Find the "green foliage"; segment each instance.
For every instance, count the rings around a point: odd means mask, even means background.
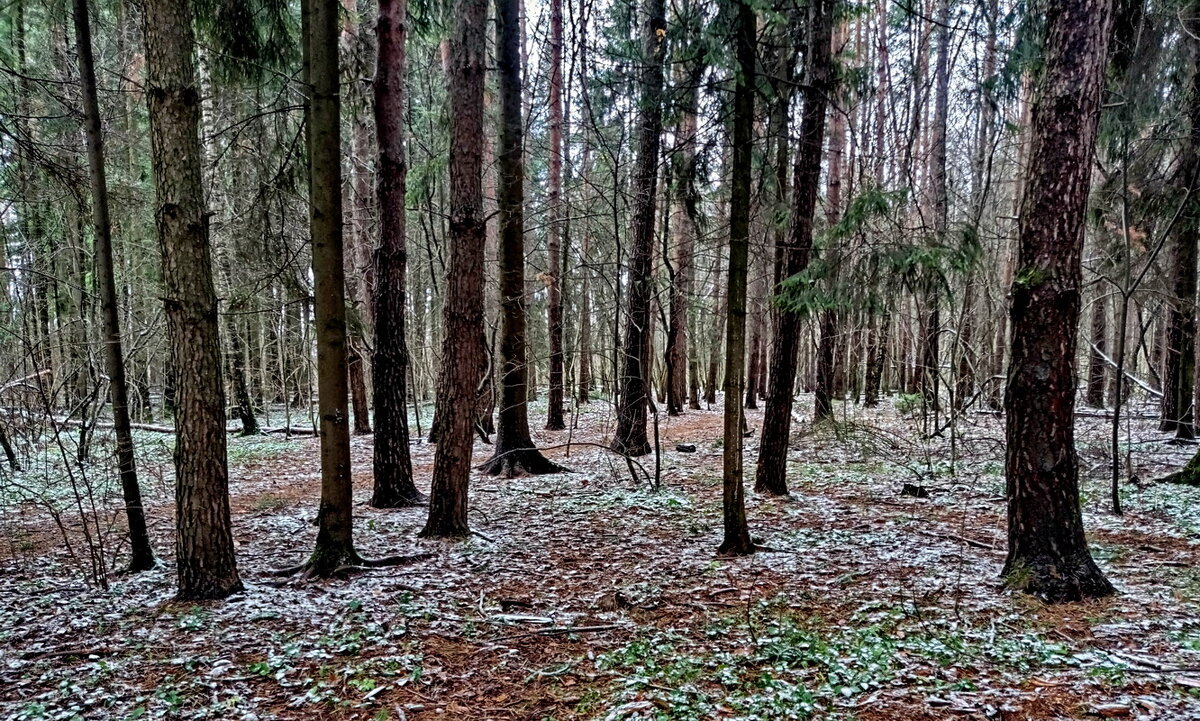
[[[760,602],[742,614],[725,616],[706,629],[707,641],[696,641],[671,631],[655,631],[598,658],[598,667],[617,673],[620,692],[606,718],[651,719],[666,721],[714,718],[731,709],[738,718],[804,719],[829,717],[857,697],[896,684],[970,690],[975,686],[969,675],[974,668],[986,666],[1027,675],[1047,666],[1077,663],[1064,645],[1047,642],[1040,634],[1024,630],[969,627],[951,619],[932,619],[907,607],[863,608],[846,622],[832,625],[820,618],[795,615],[783,599]],[[956,669],[950,677],[911,669],[915,666]],[[650,698],[652,703],[630,701]]]
[[[196,0],[193,5],[199,43],[210,50],[209,56],[213,74],[218,79],[231,82],[261,80],[271,71],[286,71],[298,63],[299,31],[298,18],[294,17],[287,0]]]
[[[918,393],[914,394],[901,393],[896,398],[894,402],[895,408],[898,414],[902,416],[909,416],[918,411],[924,406],[924,399],[923,395]]]

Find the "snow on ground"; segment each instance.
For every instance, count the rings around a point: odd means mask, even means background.
[[[1004,558],[1003,429],[995,415],[968,413],[955,437],[922,438],[920,419],[900,415],[889,403],[870,411],[847,404],[835,429],[799,424],[790,461],[791,500],[747,496],[751,532],[771,551],[733,560],[714,556],[720,540],[721,408],[662,419],[661,489],[631,477],[624,460],[589,444],[549,452],[573,473],[518,479],[472,478],[471,523],[477,535],[462,543],[417,540],[425,509],[369,509],[371,439],[355,437],[356,541],[364,556],[433,553],[413,564],[313,584],[274,578],[268,570],[300,562],[313,544],[319,474],[315,439],[268,437],[231,440],[232,507],[245,593],[219,604],[173,603],[170,436],[142,435],[141,470],[160,569],[136,576],[111,575],[107,591],[87,582],[87,539],[79,532],[81,508],[109,556],[119,553],[119,500],[108,473],[75,474],[81,506],[54,456],[0,479],[0,615],[0,717],[7,719],[861,719],[1200,718],[1200,489],[1154,484],[1149,479],[1189,458],[1195,447],[1169,445],[1150,420],[1137,420],[1121,436],[1141,485],[1126,484],[1124,517],[1109,513],[1107,420],[1085,415],[1079,424],[1085,518],[1094,555],[1120,591],[1113,599],[1051,607],[1004,589],[998,577]],[[581,411],[573,432],[534,432],[538,444],[602,443],[611,428],[611,407],[596,401]],[[428,485],[432,446],[413,445],[417,485]],[[753,474],[757,433],[747,439],[747,474]],[[905,483],[923,486],[927,499],[901,495]],[[803,397],[796,417],[810,416],[811,397]],[[675,452],[676,443],[696,443],[696,453]],[[543,409],[534,407],[530,422],[539,429]]]

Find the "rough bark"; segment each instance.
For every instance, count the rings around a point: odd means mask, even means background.
[[[424,537],[462,537],[469,534],[467,508],[477,387],[484,368],[483,349],[479,343],[462,340],[479,338],[483,332],[483,253],[485,241],[482,189],[483,102],[486,0],[454,0],[449,84],[451,136],[449,168],[450,188],[450,261],[447,271],[443,312],[444,333],[437,410],[440,426],[438,446],[435,451],[428,520],[420,535]]]
[[[155,179],[155,222],[161,250],[167,324],[175,389],[176,446],[175,450],[177,538],[176,542],[177,598],[184,600],[220,599],[243,590],[237,570],[230,518],[226,456],[225,406],[216,297],[212,274],[212,258],[201,176],[200,99],[193,61],[192,7],[188,0],[145,0],[143,7],[143,32],[146,54],[146,92],[150,123],[152,165]]]
[[[666,32],[663,0],[648,0],[644,5],[645,21],[642,32],[641,91],[638,114],[639,133],[637,158],[632,180],[633,204],[631,231],[632,247],[629,258],[629,285],[626,316],[626,327],[621,354],[617,424],[611,446],[617,452],[634,456],[647,455],[651,449],[647,434],[648,390],[651,359],[650,349],[652,342],[650,331],[653,276],[652,272],[658,168],[662,123],[663,60],[665,53]]]
[[[379,217],[379,238],[373,261],[377,290],[374,307],[375,347],[372,362],[374,407],[373,490],[370,505],[377,508],[400,507],[422,503],[427,500],[414,485],[410,453],[407,403],[409,356],[405,334],[407,253],[405,203],[407,166],[404,150],[404,124],[407,20],[406,11],[407,0],[380,0],[376,31],[378,50],[377,65],[373,86],[378,155],[376,188]]]
[[[501,112],[498,149],[498,185],[501,331],[500,348],[500,399],[494,456],[479,469],[490,475],[514,476],[559,472],[562,468],[544,458],[532,442],[528,421],[529,371],[527,360],[527,309],[524,277],[525,263],[524,232],[524,170],[522,113],[520,33],[517,0],[496,0],[497,30],[497,66]]]
[[[1008,552],[1003,572],[1011,585],[1053,603],[1107,595],[1114,590],[1090,556],[1082,524],[1074,433],[1076,337],[1080,308],[1083,229],[1110,25],[1109,0],[1065,0],[1047,8],[1043,76],[1032,114],[1031,143],[1019,223],[1017,270],[1012,287],[1011,324],[1011,359],[1005,396],[1007,452]]]
[[[840,334],[837,310],[830,308],[821,311],[819,322],[820,334],[816,363],[816,386],[814,392],[814,422],[819,422],[833,418],[832,400],[835,394],[837,345]],[[846,125],[844,113],[834,113],[831,125],[828,151],[828,172],[826,213],[828,224],[831,228],[840,221],[842,209],[842,160],[846,142]],[[845,30],[844,24],[834,29],[832,42],[839,52],[843,42]],[[833,254],[833,264],[836,269],[836,255],[841,251],[834,242],[825,251],[827,262]],[[826,282],[836,282],[836,270],[833,277]]]

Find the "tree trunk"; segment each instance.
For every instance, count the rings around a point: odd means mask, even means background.
[[[1103,356],[1107,351],[1107,324],[1108,309],[1106,296],[1102,292],[1093,301],[1091,324],[1091,346],[1089,354],[1088,378],[1086,392],[1086,404],[1092,408],[1103,409],[1105,405],[1104,401],[1106,373],[1106,365]]]
[[[99,287],[112,408],[118,470],[125,507],[131,546],[130,571],[143,571],[154,567],[155,559],[150,542],[137,474],[131,429],[125,363],[122,347],[117,290],[114,271],[114,257],[101,119],[98,101],[89,14],[86,0],[73,0],[73,16],[84,108],[93,220],[97,278]],[[10,464],[15,467],[15,457],[6,441],[5,448]],[[0,278],[0,283],[4,283],[7,294],[6,278]],[[0,301],[7,308],[5,295]]]
[[[483,104],[486,0],[454,0],[449,86],[451,135],[449,167],[450,189],[450,262],[447,274],[443,311],[444,333],[436,412],[441,424],[439,441],[435,452],[428,520],[420,535],[424,537],[463,537],[469,534],[467,507],[478,383],[484,369],[483,348],[476,342],[462,340],[479,338],[483,332],[483,253],[486,231],[482,208]]]
[[[836,373],[835,365],[839,325],[837,310],[827,307],[820,314],[820,336],[817,356],[816,383],[814,398],[814,423],[833,418],[832,400],[835,392]],[[842,206],[842,159],[846,142],[845,114],[835,113],[832,119],[828,152],[828,169],[826,213],[828,224],[831,228],[840,221]],[[826,260],[834,269],[833,276],[825,282],[836,283],[837,255],[839,251],[834,242],[825,250]],[[842,25],[834,28],[832,43],[840,50],[846,28]]]
[[[949,206],[947,167],[947,135],[950,69],[949,65],[950,41],[949,0],[939,0],[937,23],[937,54],[935,64],[934,116],[932,126],[931,175],[934,210],[934,231],[936,246],[948,248]],[[941,328],[939,279],[928,278],[925,291],[926,315],[923,329],[921,362],[922,368],[922,392],[926,409],[932,411],[934,420],[932,431],[936,432],[937,416],[941,406],[940,391],[940,340]]]
[[[956,411],[961,412],[965,410],[972,399],[975,388],[974,371],[976,360],[973,344],[974,334],[974,284],[968,281],[964,291],[958,336],[956,342],[958,349],[958,365],[956,375],[954,407]]]
[[[321,496],[316,544],[306,572],[317,577],[330,576],[339,566],[360,561],[353,544],[352,521],[352,489],[348,389],[348,354],[343,229],[340,104],[338,58],[339,0],[310,0],[311,22],[306,40],[309,57],[311,135],[309,153],[310,181],[310,226],[316,343],[321,472]]]
[[[547,430],[565,430],[564,411],[564,378],[563,317],[561,286],[562,282],[561,236],[563,217],[561,194],[563,167],[563,144],[562,137],[563,115],[562,87],[563,25],[562,0],[550,0],[550,75],[548,85],[549,118],[549,155],[547,251],[547,264],[548,302],[547,307],[549,351]]]
[[[243,590],[237,570],[230,519],[226,457],[225,406],[216,297],[213,281],[210,243],[201,176],[200,99],[193,62],[192,8],[189,0],[146,0],[143,5],[143,33],[147,61],[146,92],[150,121],[152,162],[156,188],[155,219],[162,255],[162,273],[175,388],[176,442],[176,562],[179,600],[220,599]]]
[[[748,302],[750,321],[750,332],[744,396],[744,405],[746,409],[758,409],[758,393],[760,382],[760,366],[764,317],[762,306],[765,294],[763,283],[766,277],[764,273],[756,273],[754,282],[750,286]],[[758,258],[751,260],[751,267],[756,267]]]
[[[1012,288],[1011,323],[1011,360],[1005,398],[1007,451],[1008,553],[1003,573],[1012,585],[1052,603],[1106,595],[1114,591],[1092,559],[1085,539],[1080,507],[1074,429],[1076,337],[1080,306],[1083,229],[1110,25],[1109,0],[1065,0],[1047,8],[1044,74],[1032,116],[1031,144],[1020,221],[1017,271]]]
[[[697,210],[697,199],[695,191],[698,93],[696,88],[705,64],[700,62],[693,62],[690,67],[677,66],[677,79],[684,95],[680,100],[680,113],[676,128],[677,164],[674,174],[674,240],[673,281],[671,289],[665,360],[667,372],[667,409],[669,415],[681,415],[688,393],[687,383],[689,360],[688,336],[689,304],[694,263],[693,258],[696,230],[694,220]],[[691,11],[690,6],[686,6],[680,13],[686,17]]]
[[[1185,210],[1171,238],[1171,292],[1167,321],[1166,370],[1163,380],[1162,421],[1161,430],[1174,431],[1176,438],[1189,440],[1195,437],[1194,412],[1197,268],[1198,248],[1200,241],[1200,201],[1196,197],[1200,192],[1200,139],[1200,44],[1195,33],[1200,31],[1200,4],[1191,3],[1187,8],[1185,41],[1191,52],[1193,65],[1188,90],[1189,137],[1182,145],[1178,182],[1188,192]]]
[[[630,255],[628,300],[626,330],[623,342],[616,430],[610,447],[617,452],[633,456],[645,455],[651,451],[646,428],[652,338],[650,334],[653,256],[658,168],[662,122],[663,68],[666,32],[663,0],[647,0],[643,6],[646,16],[642,40],[641,98],[639,104],[639,133],[637,158],[632,181],[633,203],[631,230],[633,246]]]
[[[403,507],[427,501],[414,484],[410,453],[407,403],[409,358],[405,332],[407,289],[406,285],[407,257],[405,203],[407,166],[404,150],[404,121],[406,69],[407,0],[380,0],[376,32],[378,49],[377,64],[373,87],[378,156],[376,188],[379,217],[379,242],[372,261],[377,289],[374,307],[375,347],[372,362],[374,409],[373,490],[370,505],[377,508]]]
[[[500,395],[496,443],[493,457],[480,468],[487,474],[509,477],[558,472],[561,468],[544,457],[532,442],[528,419],[529,366],[527,362],[527,310],[524,278],[525,262],[524,235],[524,175],[520,35],[517,0],[496,0],[498,57],[497,64],[501,110],[498,155],[498,185],[501,331],[500,348]],[[561,372],[559,413],[561,417]]]
[[[814,395],[814,423],[834,418],[832,400],[833,400],[834,372],[837,329],[837,312],[832,309],[826,309],[821,312],[819,321],[820,335],[817,358],[816,377],[816,387]]]
[[[831,0],[819,0],[809,5],[807,26],[809,34],[806,59],[809,70],[799,133],[800,138],[793,171],[792,223],[786,244],[781,247],[782,279],[802,272],[810,263],[813,241],[813,224],[820,181],[822,152],[832,75],[832,32],[833,16]],[[764,413],[755,486],[755,491],[773,495],[787,495],[786,471],[802,318],[798,313],[780,311],[771,347],[768,393]]]
[[[755,95],[755,66],[757,18],[749,0],[738,2],[736,41],[738,68],[734,94],[733,111],[728,288],[729,303],[726,324],[726,372],[724,384],[723,469],[723,498],[724,538],[717,552],[726,555],[748,555],[756,550],[749,533],[744,502],[743,471],[744,410],[741,401],[744,382],[745,355],[747,274],[751,203],[752,154]]]

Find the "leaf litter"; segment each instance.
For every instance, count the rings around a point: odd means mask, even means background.
[[[1111,599],[1051,607],[1004,589],[999,578],[1005,546],[1002,425],[991,415],[969,416],[957,438],[921,438],[919,421],[893,409],[847,409],[837,427],[800,426],[789,460],[790,499],[746,498],[752,533],[771,551],[733,560],[713,555],[720,541],[721,417],[719,408],[661,419],[662,487],[654,491],[613,454],[586,444],[547,452],[573,472],[508,480],[472,477],[471,538],[461,543],[417,540],[425,509],[369,509],[371,438],[355,436],[356,544],[365,555],[413,554],[415,563],[322,582],[279,582],[268,571],[303,558],[312,544],[319,478],[316,439],[238,439],[231,442],[231,506],[245,593],[218,604],[173,603],[171,471],[167,452],[142,457],[151,525],[164,564],[147,574],[111,577],[108,591],[89,586],[52,530],[53,519],[39,505],[8,504],[0,520],[10,548],[0,568],[0,717],[16,719],[856,719],[1200,719],[1200,490],[1147,480],[1189,458],[1192,448],[1168,445],[1149,421],[1135,421],[1125,438],[1141,481],[1124,487],[1126,515],[1108,513],[1105,420],[1081,416],[1078,432],[1085,520],[1093,553],[1120,593]],[[611,428],[611,411],[594,403],[580,410],[571,442],[603,443]],[[417,483],[428,483],[433,447],[413,444]],[[540,446],[562,446],[568,434],[534,432]],[[752,474],[758,434],[746,439],[747,474]],[[120,495],[108,494],[105,512],[117,514]],[[901,494],[906,483],[923,489],[925,496]]]

